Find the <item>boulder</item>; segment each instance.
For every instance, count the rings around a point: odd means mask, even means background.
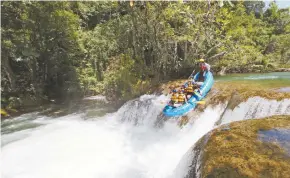
[[[227,68],[226,67],[222,67],[221,69],[217,74],[221,76],[224,76]]]
[[[290,72],[290,68],[279,68],[274,71],[276,72]]]
[[[248,177],[252,178],[261,177],[288,177],[290,173],[290,117],[288,114],[283,116],[276,116],[260,119],[255,119],[231,123],[220,127],[212,131],[199,140],[192,150],[192,160],[187,173],[186,178],[201,177],[229,177],[233,178]]]

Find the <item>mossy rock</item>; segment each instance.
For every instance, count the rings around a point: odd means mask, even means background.
[[[231,100],[234,100],[235,102],[234,106],[236,106],[240,103],[248,100],[249,98],[257,96],[268,99],[280,101],[284,99],[290,99],[290,93],[288,92],[280,92],[276,89],[289,85],[290,84],[285,82],[285,83],[273,81],[262,82],[252,81],[231,81],[229,82],[216,82],[213,87],[215,89],[219,91],[214,94],[209,94],[208,98],[209,97],[211,98],[208,104],[213,104],[215,105],[220,103],[224,103]]]
[[[286,115],[287,116],[275,116],[262,119],[255,119],[236,122],[229,124],[227,130],[223,126],[211,132],[202,138],[195,147],[200,148],[203,142],[203,151],[198,155],[201,155],[200,171],[201,177],[211,177],[234,178],[247,177],[251,178],[268,177],[288,177],[290,174],[290,157],[289,148],[286,148],[276,141],[265,141],[260,139],[260,132],[268,131],[274,129],[286,129],[290,132],[290,116]],[[191,171],[196,168],[197,165],[191,165],[193,166],[187,177],[196,177],[196,175],[191,175],[197,171]],[[204,144],[204,140],[208,140],[206,144]]]
[[[263,70],[264,68],[264,66],[262,65],[253,65],[252,68],[253,71],[259,70]]]

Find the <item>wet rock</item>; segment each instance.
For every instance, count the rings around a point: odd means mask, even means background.
[[[276,72],[290,72],[290,68],[279,68],[274,71]]]
[[[290,139],[290,115],[285,115],[283,116],[277,116],[260,119],[255,119],[231,123],[229,124],[230,130],[223,126],[210,132],[198,141],[192,150],[192,163],[188,168],[188,172],[185,178],[198,177],[229,177],[231,178],[250,177],[254,178],[259,177],[288,177],[290,174],[290,157],[289,153]]]
[[[226,72],[227,67],[226,69],[226,67],[222,67],[221,69],[217,74],[221,76],[224,76]]]
[[[96,95],[94,96],[86,97],[82,100],[91,100],[102,103],[108,103],[108,99],[107,101],[106,96],[100,95]]]
[[[196,178],[201,176],[201,172],[202,168],[201,160],[203,156],[203,151],[207,143],[209,138],[210,138],[212,132],[210,132],[198,141],[195,146],[194,146],[191,151],[193,153],[189,155],[192,155],[192,158],[190,164],[188,165],[189,169],[188,173],[183,177],[187,178]]]
[[[283,128],[274,128],[276,129],[267,130],[263,130],[258,132],[259,139],[264,142],[270,143],[273,142],[277,143],[280,146],[284,149],[285,149],[286,153],[290,156],[290,128],[287,129]]]

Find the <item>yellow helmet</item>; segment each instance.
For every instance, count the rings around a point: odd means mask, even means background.
[[[204,59],[200,59],[199,62],[205,62],[205,60]]]

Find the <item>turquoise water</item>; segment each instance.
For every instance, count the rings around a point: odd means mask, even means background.
[[[229,74],[225,76],[215,76],[215,80],[218,81],[227,81],[244,80],[289,80],[290,82],[290,72],[275,72],[273,73],[256,73],[238,74]]]

